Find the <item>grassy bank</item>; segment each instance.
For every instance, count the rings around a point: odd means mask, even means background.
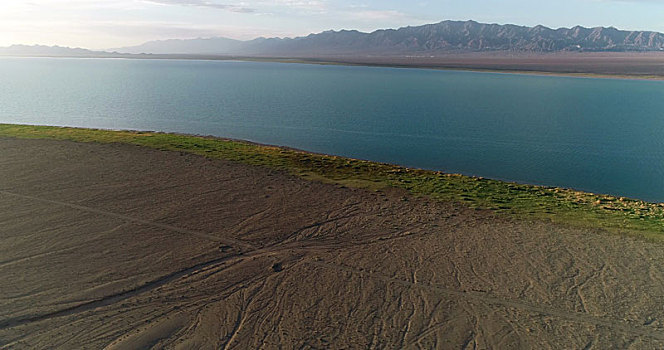
[[[581,226],[640,231],[648,237],[657,238],[664,232],[664,205],[617,197],[593,194],[566,189],[525,185],[494,180],[408,168],[392,165],[333,156],[314,154],[288,149],[208,137],[147,132],[120,131],[0,124],[0,136],[7,137],[70,140],[80,142],[119,143],[131,144],[166,150],[186,152],[213,158],[222,159],[283,170],[311,179],[357,187],[376,189],[388,187],[402,188],[415,195],[427,196],[437,200],[460,202],[474,208],[490,209],[497,212],[530,219],[544,219],[556,222]]]

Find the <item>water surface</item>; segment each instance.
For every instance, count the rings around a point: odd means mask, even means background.
[[[634,197],[652,201],[664,201],[664,82],[609,79],[599,79],[430,70],[249,62],[157,60],[0,58],[0,122],[122,129],[156,130],[222,136],[403,165],[536,184],[568,187],[587,191]]]

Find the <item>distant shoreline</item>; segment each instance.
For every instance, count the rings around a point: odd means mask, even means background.
[[[664,53],[655,52],[641,53],[625,53],[617,52],[613,53],[540,54],[507,56],[503,54],[482,53],[453,55],[438,57],[323,57],[306,58],[235,56],[207,55],[121,54],[82,56],[32,55],[2,55],[0,58],[72,58],[95,59],[182,60],[216,61],[271,62],[281,63],[327,65],[402,68],[460,71],[566,77],[664,81]]]
[[[449,71],[460,71],[486,73],[515,74],[539,76],[552,76],[565,77],[588,78],[611,79],[641,80],[664,81],[664,75],[641,75],[619,74],[581,73],[547,71],[543,70],[509,69],[501,69],[476,67],[458,67],[436,66],[397,64],[365,63],[358,63],[334,61],[325,61],[302,59],[281,59],[277,58],[271,59],[241,58],[231,60],[247,62],[270,62],[300,64],[330,65],[347,66],[378,67],[391,68],[440,70]]]

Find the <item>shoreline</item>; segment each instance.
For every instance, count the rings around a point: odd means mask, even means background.
[[[132,144],[161,150],[191,153],[210,158],[221,159],[286,171],[294,175],[310,180],[372,190],[391,188],[402,189],[415,196],[422,196],[441,201],[461,203],[471,208],[486,210],[526,219],[541,219],[578,226],[621,230],[638,231],[650,237],[659,237],[664,231],[664,203],[651,203],[636,199],[584,192],[565,188],[533,185],[411,168],[396,165],[303,151],[291,148],[267,145],[246,141],[208,136],[142,131],[90,129],[65,127],[7,124],[0,124],[0,137],[65,140],[79,142]]]
[[[601,79],[628,80],[664,81],[664,76],[658,75],[641,75],[619,74],[578,73],[566,72],[559,72],[540,70],[497,69],[493,68],[469,67],[451,67],[445,66],[409,65],[370,63],[359,63],[332,61],[322,61],[301,59],[278,59],[280,58],[271,59],[235,58],[237,59],[229,59],[226,61],[255,62],[268,62],[298,64],[325,65],[360,67],[373,67],[403,69],[415,69],[466,72],[487,73],[517,75],[522,75],[552,77],[565,77],[578,78]],[[216,59],[216,60],[225,61],[222,59]],[[208,59],[214,61],[215,59]]]
[[[4,55],[0,58],[54,58],[77,59],[118,59],[141,60],[172,60],[195,61],[224,61],[255,62],[321,65],[392,68],[399,69],[417,69],[468,72],[525,75],[551,77],[565,77],[599,79],[632,80],[657,81],[664,81],[664,74],[647,73],[643,74],[615,73],[573,72],[538,69],[516,68],[504,68],[492,67],[491,64],[435,63],[426,64],[420,63],[387,63],[367,61],[358,61],[341,59],[309,58],[265,57],[239,56],[191,55],[141,54],[120,54],[115,56],[111,55],[107,56],[40,56]],[[662,54],[662,62],[664,62],[664,54]]]

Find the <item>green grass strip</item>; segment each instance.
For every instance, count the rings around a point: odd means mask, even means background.
[[[490,209],[496,212],[527,219],[543,219],[576,226],[636,231],[650,238],[664,237],[664,204],[583,192],[568,189],[527,185],[440,172],[407,168],[394,165],[305,152],[289,149],[210,137],[150,132],[122,131],[5,124],[0,124],[0,136],[19,138],[68,140],[79,142],[114,143],[132,144],[164,150],[186,152],[217,159],[222,159],[281,170],[310,179],[375,190],[388,187],[402,188],[417,196],[427,196],[436,200],[459,202],[473,208]]]

